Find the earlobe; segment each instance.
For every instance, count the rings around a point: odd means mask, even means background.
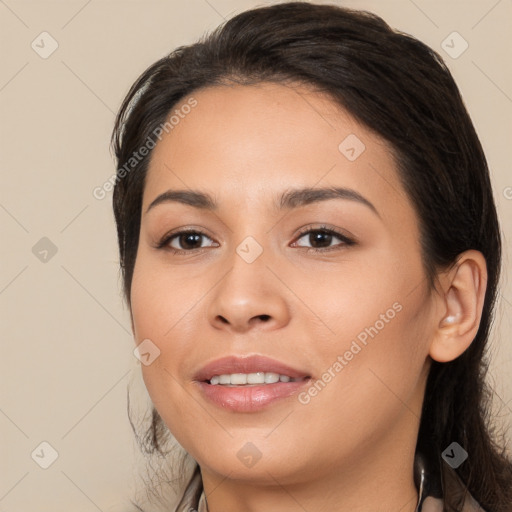
[[[479,251],[469,250],[459,256],[455,265],[446,273],[440,277],[441,287],[440,298],[443,302],[437,322],[437,326],[430,346],[429,355],[438,362],[447,362],[456,359],[470,346],[478,331],[484,302],[487,279],[487,269],[485,259]]]

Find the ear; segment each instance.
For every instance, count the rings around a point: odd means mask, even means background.
[[[479,327],[484,301],[487,282],[487,267],[485,259],[481,252],[474,250],[469,250],[459,255],[453,267],[439,277],[441,307],[438,308],[439,314],[436,319],[437,324],[429,351],[431,358],[439,362],[446,362],[454,360],[464,352],[470,345],[475,337]]]

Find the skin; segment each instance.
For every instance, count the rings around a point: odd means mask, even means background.
[[[269,511],[414,511],[418,495],[413,480],[413,459],[426,380],[431,358],[446,362],[460,355],[472,341],[478,328],[485,289],[485,261],[478,251],[462,253],[456,265],[440,273],[436,290],[429,289],[422,266],[417,215],[399,180],[392,154],[387,144],[323,95],[300,86],[263,83],[250,86],[217,86],[194,92],[197,106],[157,144],[152,155],[144,192],[139,245],[131,291],[133,328],[136,344],[148,338],[160,349],[160,356],[141,370],[154,405],[177,440],[200,465],[210,512]],[[307,373],[315,383],[366,327],[373,326],[396,302],[403,308],[305,405],[295,396],[283,399],[257,412],[241,413],[221,408],[204,398],[193,375],[206,364],[226,355],[266,355]],[[292,187],[346,187],[370,200],[379,214],[356,200],[334,199],[280,211],[274,198]],[[170,189],[192,189],[207,192],[219,203],[215,212],[175,202],[164,202],[146,211],[157,196]],[[163,248],[155,248],[164,235],[189,227],[206,234],[193,246],[177,236]],[[349,246],[335,236],[316,242],[309,234],[300,234],[300,228],[319,229],[324,224],[357,242]],[[254,262],[248,264],[235,250],[248,235],[254,238],[264,251]],[[365,144],[365,150],[352,162],[337,147],[351,133]],[[236,455],[248,441],[256,446],[262,458],[249,468]],[[335,248],[325,252],[307,252],[307,247]],[[189,252],[174,255],[171,248]]]

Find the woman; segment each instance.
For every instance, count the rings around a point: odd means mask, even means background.
[[[377,15],[328,5],[286,3],[242,12],[197,44],[182,47],[152,65],[132,86],[119,112],[112,137],[118,168],[113,198],[125,292],[146,387],[154,405],[151,428],[140,442],[151,451],[163,452],[169,430],[197,466],[176,509],[216,512],[274,510],[504,511],[512,510],[512,464],[490,433],[484,357],[497,291],[501,254],[499,227],[484,153],[454,81],[438,55],[413,37],[392,30]]]

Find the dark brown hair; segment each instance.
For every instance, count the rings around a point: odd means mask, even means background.
[[[512,465],[491,427],[489,413],[492,392],[485,382],[487,364],[484,350],[490,333],[500,271],[501,253],[500,231],[486,160],[479,140],[452,76],[439,55],[414,37],[392,29],[379,17],[371,13],[327,5],[290,2],[246,11],[229,20],[212,33],[195,44],[180,47],[148,68],[132,86],[118,113],[112,138],[112,143],[119,167],[113,197],[125,297],[130,305],[130,290],[139,237],[142,198],[146,173],[151,152],[128,172],[119,170],[165,121],[176,103],[200,88],[228,83],[251,84],[265,81],[307,85],[328,95],[355,118],[387,141],[393,149],[400,178],[415,208],[420,224],[422,251],[426,277],[432,288],[438,271],[455,263],[459,254],[469,249],[481,251],[487,261],[488,279],[482,317],[478,332],[469,348],[454,361],[443,363],[433,361],[428,378],[418,440],[430,448],[438,459],[445,448],[456,440],[470,456],[456,471],[475,499],[489,512],[509,512],[512,501]],[[162,450],[160,442],[166,432],[158,413],[154,409],[151,426],[141,441],[150,450]]]

